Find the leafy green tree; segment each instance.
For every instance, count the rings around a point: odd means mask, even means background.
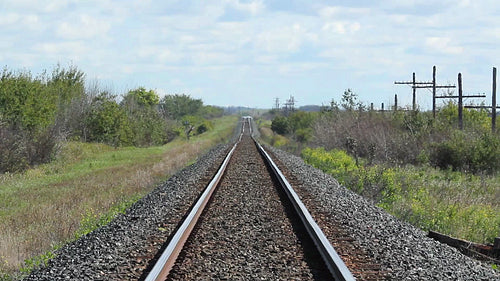
[[[140,106],[154,106],[159,104],[159,100],[160,100],[159,96],[152,90],[147,91],[144,87],[139,87],[139,88],[129,91],[124,97],[124,101],[121,103],[127,103],[134,102],[138,104]]]
[[[220,107],[208,105],[207,106],[203,106],[199,111],[199,114],[205,118],[210,119],[220,117],[224,115],[224,109]]]
[[[297,111],[288,117],[288,121],[289,127],[291,132],[295,133],[297,130],[302,129],[306,129],[311,128],[313,122],[314,122],[315,118],[314,113],[309,113],[302,111]]]
[[[197,115],[202,108],[203,107],[203,103],[201,99],[194,99],[189,96],[184,94],[180,95],[176,94],[177,95],[167,95],[161,99],[160,104],[160,109],[162,113],[166,118],[170,118],[176,120],[180,120],[183,116],[190,115]]]
[[[288,133],[289,131],[289,125],[288,118],[283,116],[276,116],[272,121],[271,127],[272,131],[278,134],[284,135]]]
[[[181,120],[182,125],[187,139],[189,140],[190,136],[203,133],[204,132],[210,129],[211,129],[212,125],[208,121],[203,118],[199,116],[191,115],[185,115]]]
[[[156,110],[150,107],[145,107],[131,114],[129,113],[128,115],[133,133],[134,137],[133,145],[140,146],[145,146],[158,145],[165,144],[168,140],[168,131],[169,129],[165,121]]]
[[[121,105],[127,113],[130,122],[134,137],[133,144],[137,146],[147,146],[165,144],[169,138],[167,123],[158,110],[159,96],[152,90],[147,91],[145,88],[141,87],[140,88],[130,91],[125,95],[121,103]]]
[[[27,72],[16,74],[4,69],[0,82],[0,114],[5,122],[17,128],[25,129],[34,132],[43,130],[53,123],[57,108],[56,103],[57,97],[53,92],[49,91],[45,85],[42,77],[32,77],[31,73]]]
[[[51,76],[46,86],[58,97],[59,107],[64,107],[68,105],[73,99],[77,98],[81,98],[85,93],[85,74],[77,68],[73,66],[70,66],[69,69],[65,69],[58,65],[53,71]]]
[[[125,110],[119,106],[114,97],[108,93],[104,92],[94,98],[91,105],[91,112],[86,121],[88,125],[89,133],[88,139],[91,141],[102,142],[117,146],[124,145],[130,145],[133,141],[132,137],[133,133],[128,119]]]

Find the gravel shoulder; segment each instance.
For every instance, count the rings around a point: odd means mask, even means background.
[[[302,197],[305,192],[312,198],[314,204],[319,204],[330,221],[341,224],[346,231],[369,255],[387,271],[391,280],[500,280],[500,273],[462,254],[457,250],[427,237],[425,232],[409,224],[399,220],[338,183],[335,179],[319,170],[303,162],[301,158],[271,147],[267,147],[287,169],[289,174],[298,179],[299,185],[294,187]]]

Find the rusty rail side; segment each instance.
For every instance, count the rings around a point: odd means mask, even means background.
[[[165,280],[169,272],[175,263],[176,260],[191,232],[198,220],[220,180],[224,172],[239,141],[233,146],[233,147],[224,160],[223,163],[214,177],[206,188],[201,196],[189,213],[188,215],[174,235],[172,239],[154,266],[145,279],[145,281]]]
[[[326,237],[296,193],[290,184],[269,155],[259,143],[254,138],[254,140],[261,154],[272,170],[278,180],[291,203],[294,207],[296,212],[299,216],[304,226],[307,230],[309,234],[321,255],[332,276],[335,280],[348,281],[354,281],[355,279],[345,264]]]

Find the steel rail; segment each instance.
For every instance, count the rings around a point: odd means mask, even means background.
[[[253,135],[252,126],[250,118],[243,118],[241,133],[238,140],[227,155],[218,171],[174,235],[172,239],[152,269],[144,280],[148,281],[165,280],[167,277],[198,219],[203,211],[226,169],[231,158],[245,131],[245,122],[248,122],[250,135]],[[264,159],[268,164],[283,188],[295,210],[316,246],[330,272],[335,280],[350,281],[355,280],[353,276],[319,227],[312,217],[307,209],[277,166],[261,145],[251,136]]]
[[[145,281],[165,280],[168,275],[191,232],[198,220],[220,180],[227,166],[236,147],[241,139],[243,132],[240,135],[238,142],[236,142],[224,160],[223,163],[215,175],[185,219],[174,235],[172,239],[154,266],[145,279]]]
[[[290,184],[269,155],[259,143],[254,139],[255,142],[261,154],[272,170],[282,187],[291,203],[294,207],[302,222],[317,248],[330,272],[335,280],[348,281],[354,281],[355,279],[345,264],[326,237],[296,193]]]

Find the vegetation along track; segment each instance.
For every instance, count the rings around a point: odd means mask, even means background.
[[[237,280],[259,279],[266,280],[354,280],[352,275],[330,244],[274,163],[268,163],[269,156],[251,137],[250,119],[246,117],[240,140],[229,154],[220,171],[198,200],[147,276],[145,280],[198,280],[202,279]],[[199,213],[213,191],[213,197],[194,228],[192,235],[187,238]],[[371,271],[372,280],[379,277]],[[180,248],[185,242],[186,238],[187,242],[181,252]],[[223,179],[218,180],[219,174]],[[368,262],[357,260],[362,263]]]

